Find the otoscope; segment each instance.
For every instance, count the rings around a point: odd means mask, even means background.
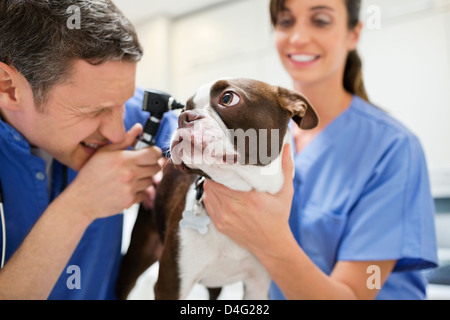
[[[159,128],[160,124],[165,113],[171,110],[181,109],[185,107],[185,105],[177,101],[170,95],[162,91],[156,90],[146,90],[144,94],[143,105],[142,107],[143,111],[150,112],[150,115],[144,127],[143,133],[136,144],[135,149],[141,149],[147,147],[156,145],[155,137]]]

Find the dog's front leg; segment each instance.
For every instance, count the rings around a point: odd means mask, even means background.
[[[180,282],[178,256],[178,238],[175,232],[169,228],[166,237],[163,250],[159,262],[159,267],[158,278],[154,288],[155,300],[177,300],[181,299],[180,290],[181,285]]]
[[[125,300],[135,285],[137,280],[141,274],[157,261],[162,250],[162,243],[157,229],[155,223],[155,219],[153,210],[147,210],[141,205],[139,208],[138,215],[133,229],[129,247],[127,252],[122,261],[116,286],[116,295],[118,299]]]

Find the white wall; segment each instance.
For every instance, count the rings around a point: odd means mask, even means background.
[[[161,90],[170,91],[170,68],[171,64],[170,55],[170,42],[171,36],[172,20],[166,16],[151,17],[147,23],[140,25],[137,29],[141,43],[144,48],[144,54],[143,59],[139,62],[136,79],[138,85],[148,88],[155,88]]]
[[[431,173],[434,193],[438,196],[450,196],[450,147],[446,140],[450,137],[450,43],[450,0],[363,0],[362,21],[366,23],[359,48],[363,60],[365,81],[371,100],[397,117],[419,136],[424,146]],[[138,32],[145,49],[145,59],[139,66],[138,83],[145,86],[169,91],[179,100],[187,99],[199,85],[221,77],[249,77],[288,87],[292,84],[281,65],[274,48],[268,10],[269,0],[241,0],[233,1],[176,19],[158,18],[138,26]],[[381,12],[380,29],[369,29],[373,16],[365,10],[370,5],[376,5]]]
[[[282,68],[273,46],[273,42],[268,12],[268,0],[243,0],[223,5],[212,10],[204,11],[176,20],[174,24],[172,38],[172,56],[173,68],[172,76],[173,92],[184,98],[189,97],[200,84],[222,77],[249,77],[276,83],[280,83],[279,78],[287,77]]]
[[[450,137],[450,1],[398,0],[394,1],[378,0],[367,0],[362,13],[367,15],[365,8],[371,4],[378,4],[381,9],[381,29],[364,28],[359,48],[363,61],[364,78],[371,100],[391,113],[417,134],[422,142],[427,158],[435,196],[450,196],[450,145],[447,141]]]

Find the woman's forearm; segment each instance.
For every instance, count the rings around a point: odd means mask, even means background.
[[[267,270],[273,280],[281,290],[287,299],[295,300],[306,299],[356,299],[354,292],[346,285],[333,279],[320,270],[309,258],[299,246],[291,232],[287,232],[276,237],[272,247],[259,251],[255,250],[255,253]]]

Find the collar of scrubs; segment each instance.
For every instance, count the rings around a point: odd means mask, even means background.
[[[13,145],[25,150],[26,151],[30,151],[30,146],[27,140],[13,127],[10,124],[6,123],[0,116],[0,136],[3,136],[6,140],[6,142]]]
[[[303,180],[310,168],[322,154],[332,146],[334,141],[336,140],[343,131],[349,122],[349,114],[354,105],[357,101],[358,97],[354,95],[348,108],[346,109],[323,129],[300,153],[295,152],[294,160],[296,169],[296,173],[295,178],[298,179]],[[294,142],[292,146],[296,146]]]

